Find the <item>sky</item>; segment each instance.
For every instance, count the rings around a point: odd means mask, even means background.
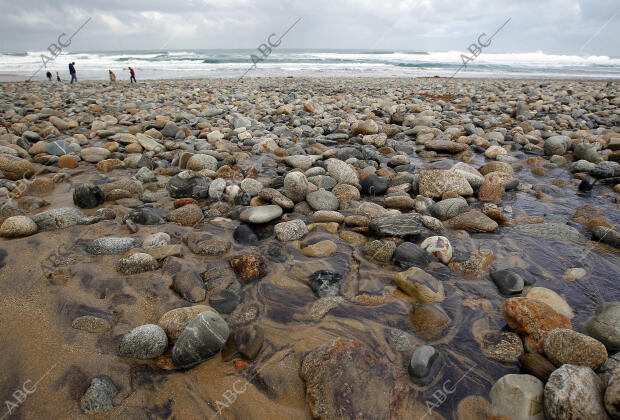
[[[299,18],[299,23],[287,34],[279,48],[289,48],[430,51],[464,51],[484,33],[490,35],[508,19],[509,23],[499,32],[485,52],[531,52],[542,51],[549,54],[620,56],[620,0],[318,0],[109,0],[103,1],[81,0],[0,0],[0,52],[43,51],[63,33],[70,35],[90,17],[88,24],[73,38],[67,51],[163,50],[257,48],[272,32],[279,36]]]

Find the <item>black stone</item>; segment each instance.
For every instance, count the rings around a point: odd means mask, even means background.
[[[235,308],[239,305],[240,301],[240,297],[232,290],[225,289],[217,292],[209,298],[209,305],[215,309],[220,313],[229,314],[233,312]]]
[[[509,270],[519,275],[523,280],[525,286],[531,286],[535,284],[537,280],[536,276],[542,276],[543,274],[542,272],[534,267],[531,267],[527,270],[521,268],[516,267]]]
[[[317,297],[321,298],[331,296],[338,296],[340,291],[340,282],[343,280],[343,276],[339,273],[329,270],[321,270],[313,273],[309,278],[309,285]]]
[[[609,178],[613,177],[615,172],[612,168],[604,166],[598,166],[598,165],[588,173],[594,177],[603,179],[604,178]]]
[[[245,206],[249,206],[251,201],[252,197],[250,194],[246,193],[243,193],[237,197],[236,200],[236,204],[238,205]]]
[[[173,348],[171,353],[173,362],[176,366],[183,368],[188,368],[193,366],[216,355],[224,346],[229,336],[230,331],[228,325],[217,313],[211,311],[207,311],[200,314],[189,323],[179,337]]]
[[[182,178],[178,175],[174,175],[170,180],[166,186],[166,188],[172,198],[190,198],[199,199],[207,197],[210,183],[204,177],[200,176],[189,178]]]
[[[237,227],[233,233],[233,237],[236,242],[244,245],[255,246],[260,243],[259,239],[257,235],[248,225],[242,224]]]
[[[267,186],[267,188],[271,188],[276,189],[282,188],[284,185],[284,177],[282,176],[277,176],[279,177],[275,177]]]
[[[374,196],[379,195],[383,195],[389,187],[388,181],[376,175],[369,175],[360,181],[360,185],[362,186],[362,193],[368,195]]]
[[[518,274],[512,271],[507,269],[508,270],[502,270],[491,272],[490,276],[492,280],[496,285],[501,293],[504,295],[511,295],[518,294],[522,292],[524,287],[524,279]]]
[[[579,184],[578,189],[583,192],[591,191],[596,182],[596,179],[589,175]]]
[[[159,215],[155,209],[150,207],[143,207],[132,210],[126,217],[126,218],[138,224],[145,225],[156,225],[165,223],[161,215]]]
[[[392,257],[392,263],[397,266],[406,269],[416,266],[417,267],[424,267],[432,261],[436,259],[419,246],[410,242],[404,242],[396,248]]]
[[[282,262],[286,261],[286,256],[282,254],[282,251],[280,247],[274,244],[273,244],[268,248],[267,252],[267,255],[271,260],[282,263]]]
[[[74,189],[73,196],[73,200],[75,205],[81,208],[87,209],[91,209],[99,206],[103,204],[105,200],[104,192],[99,187],[92,184],[81,184]]]

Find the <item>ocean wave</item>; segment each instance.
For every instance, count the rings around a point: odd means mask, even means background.
[[[253,69],[252,75],[271,75],[292,73],[298,76],[322,74],[350,76],[374,74],[378,75],[407,77],[430,75],[452,75],[456,69],[461,67],[469,52],[456,50],[437,52],[394,50],[327,50],[279,49],[275,48],[269,56],[257,63],[258,69]],[[155,78],[176,77],[237,76],[254,63],[255,57],[263,57],[256,49],[231,50],[170,50],[120,51],[86,51],[64,52],[48,64],[49,70],[67,72],[67,62],[76,61],[78,72],[86,77],[106,77],[108,69],[119,71],[130,65],[142,75]],[[458,73],[467,77],[513,77],[524,76],[620,78],[620,57],[547,54],[541,51],[524,53],[481,53]],[[29,52],[0,53],[0,72],[31,75],[41,64],[41,55],[48,51],[27,51]]]

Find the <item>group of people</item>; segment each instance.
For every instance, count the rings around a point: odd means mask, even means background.
[[[77,82],[77,73],[75,67],[75,62],[69,63],[69,71],[71,78],[70,83]],[[130,74],[130,83],[137,83],[135,76],[135,72],[133,68],[128,67]],[[111,82],[116,82],[116,75],[109,69],[109,78]],[[52,81],[53,77],[52,73],[48,70],[46,75],[48,80]],[[56,72],[56,80],[60,83],[61,79],[58,72]]]

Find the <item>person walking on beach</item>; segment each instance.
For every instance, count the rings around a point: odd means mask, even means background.
[[[49,70],[46,74],[46,76],[48,80],[48,81],[52,81],[52,74]]]
[[[58,72],[56,72],[56,78],[57,82],[61,82],[61,79]]]
[[[130,82],[135,83],[137,83],[135,76],[135,70],[134,72],[133,68],[129,67],[130,75]]]
[[[71,77],[71,85],[74,81],[76,82],[78,81],[76,75],[76,71],[74,66],[75,64],[75,62],[73,62],[69,64],[69,70]]]
[[[114,73],[110,70],[109,71],[109,78],[111,82],[115,82],[116,81],[116,77]]]

